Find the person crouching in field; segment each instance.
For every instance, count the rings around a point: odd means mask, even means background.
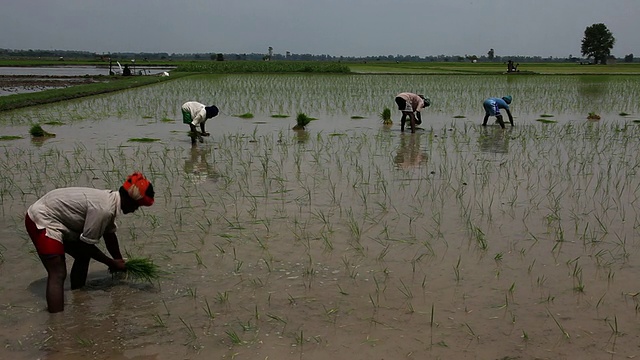
[[[509,104],[513,101],[511,96],[505,96],[501,98],[489,98],[483,101],[483,107],[485,111],[485,115],[483,121],[482,126],[486,126],[490,116],[495,116],[500,126],[504,129],[505,125],[500,109],[504,109],[508,115],[511,126],[514,126],[513,116],[512,115],[509,108]]]
[[[183,117],[183,123],[188,124],[191,132],[192,144],[195,143],[196,136],[209,136],[210,134],[205,131],[205,124],[207,120],[218,115],[219,110],[215,105],[207,106],[195,101],[190,101],[183,104],[181,108]],[[201,132],[198,133],[196,126],[200,125]]]
[[[141,206],[151,206],[154,202],[154,192],[152,184],[139,172],[129,175],[118,191],[79,187],[73,187],[54,189],[43,196],[29,207],[25,216],[25,227],[48,274],[46,289],[47,306],[50,313],[60,312],[64,310],[64,284],[67,274],[65,252],[74,258],[70,276],[71,289],[75,290],[84,286],[87,278],[90,260],[93,259],[109,267],[110,271],[125,271],[126,267],[119,246],[115,221],[117,215],[133,213]],[[97,246],[101,238],[104,239],[105,246],[112,258],[103,253]]]
[[[421,110],[429,106],[430,106],[430,100],[422,95],[420,95],[408,92],[404,92],[396,95],[395,101],[398,106],[398,110],[402,111],[401,124],[401,131],[404,132],[405,124],[408,116],[409,119],[412,133],[415,133],[416,125],[420,125],[422,123],[421,116]]]

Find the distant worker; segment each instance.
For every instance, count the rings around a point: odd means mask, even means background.
[[[130,69],[128,64],[125,64],[122,72],[122,76],[131,76],[132,74],[131,69]]]
[[[401,131],[404,132],[405,124],[408,116],[409,119],[412,133],[415,133],[416,126],[422,124],[421,114],[421,110],[429,106],[430,106],[430,100],[423,95],[420,95],[408,92],[404,92],[396,95],[395,101],[398,106],[398,110],[402,112],[401,123]]]
[[[196,136],[209,136],[210,134],[205,131],[205,124],[207,120],[218,115],[219,110],[215,105],[207,106],[195,101],[190,101],[183,104],[181,108],[183,117],[183,124],[189,124],[192,137],[192,143],[195,143]],[[201,132],[198,132],[196,126],[200,125]]]
[[[509,108],[509,104],[513,101],[511,96],[505,96],[501,98],[494,98],[494,97],[486,99],[483,103],[483,107],[485,111],[485,115],[483,121],[482,126],[486,126],[490,116],[495,116],[500,126],[504,129],[505,125],[502,114],[500,113],[500,109],[504,109],[508,115],[511,126],[514,126],[513,116],[512,115]]]

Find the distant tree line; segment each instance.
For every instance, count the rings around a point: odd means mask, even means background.
[[[566,57],[545,57],[541,56],[499,55],[492,49],[485,55],[433,55],[429,56],[403,55],[351,56],[334,56],[326,54],[299,54],[288,52],[284,54],[274,53],[271,47],[268,53],[182,53],[117,52],[111,53],[99,53],[83,51],[63,50],[24,50],[0,49],[0,59],[36,58],[65,60],[70,59],[104,61],[114,60],[159,61],[226,61],[230,60],[237,61],[276,61],[280,60],[297,61],[326,61],[349,62],[468,62],[472,61],[505,63],[509,60],[519,63],[552,62],[579,62],[584,59],[574,57],[570,54]],[[617,60],[627,62],[639,61],[631,53]]]

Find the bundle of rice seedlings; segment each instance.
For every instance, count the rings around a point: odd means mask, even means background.
[[[50,133],[46,131],[38,124],[34,124],[30,129],[30,134],[34,137],[55,137],[56,135],[52,133]]]
[[[305,129],[306,125],[307,125],[311,122],[312,118],[303,113],[298,113],[296,119],[296,125],[292,128],[295,130],[301,130]]]
[[[249,119],[254,118],[254,117],[253,113],[247,112],[249,113],[247,113],[236,115],[237,117],[245,119]]]
[[[587,119],[592,121],[596,121],[601,119],[600,115],[594,112],[589,112]]]
[[[138,258],[135,257],[127,259],[125,262],[126,270],[126,276],[134,279],[141,280],[145,280],[149,282],[156,280],[162,275],[162,271],[160,270],[159,266],[154,263],[150,258]]]
[[[391,111],[390,109],[385,107],[381,113],[379,115],[385,125],[389,125],[393,123],[391,116]]]

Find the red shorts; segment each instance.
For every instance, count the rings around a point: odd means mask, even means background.
[[[25,217],[25,226],[28,233],[39,255],[64,255],[64,246],[61,242],[51,238],[46,235],[46,229],[38,229],[36,225],[29,216],[28,213]]]

